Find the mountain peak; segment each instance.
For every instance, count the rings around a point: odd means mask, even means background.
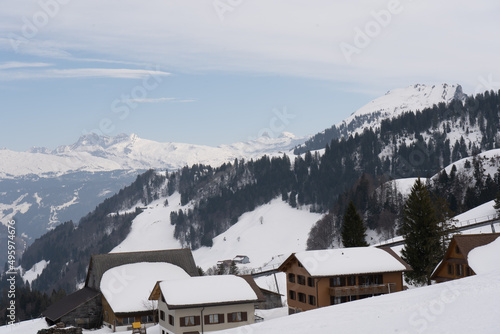
[[[371,101],[359,109],[338,125],[342,127],[342,124],[361,132],[367,127],[363,123],[354,125],[359,122],[359,118],[365,118],[369,115],[373,115],[377,120],[377,122],[370,122],[372,127],[378,125],[382,119],[395,117],[405,112],[420,110],[431,107],[440,103],[448,103],[455,99],[464,100],[466,97],[460,85],[456,84],[451,85],[445,83],[431,86],[420,84],[411,85],[407,87],[394,89],[389,91],[384,95]]]

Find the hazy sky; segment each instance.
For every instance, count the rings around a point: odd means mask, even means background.
[[[468,94],[489,89],[500,89],[500,67],[497,62],[500,51],[500,3],[496,1],[365,0],[360,1],[304,0],[158,0],[142,1],[120,0],[0,0],[0,105],[1,115],[0,146],[15,150],[25,150],[32,146],[54,147],[75,142],[82,134],[92,131],[110,135],[135,133],[141,137],[163,142],[169,141],[214,145],[244,141],[270,130],[273,137],[286,130],[300,136],[316,133],[340,121],[360,107],[391,89],[416,84],[459,83]]]

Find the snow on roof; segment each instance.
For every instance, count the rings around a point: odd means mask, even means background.
[[[395,257],[383,249],[372,247],[354,247],[348,248],[309,251],[295,253],[295,256],[308,272],[312,276],[326,276],[385,272],[404,271],[408,268]]]
[[[476,274],[483,274],[488,273],[496,269],[496,270],[500,269],[500,237],[494,241],[488,244],[483,246],[477,247],[471,250],[468,255],[468,260],[469,266],[473,269]]]
[[[179,307],[193,305],[200,305],[239,302],[256,301],[257,296],[246,280],[240,277],[232,275],[218,275],[216,276],[207,276],[193,277],[172,281],[166,281],[160,282],[160,288],[167,304],[170,306]]]
[[[152,304],[148,299],[156,283],[163,280],[176,280],[190,277],[183,269],[175,265],[167,263],[157,263],[142,262],[118,266],[108,270],[102,276],[100,287],[103,294],[115,313],[138,312],[151,310]]]

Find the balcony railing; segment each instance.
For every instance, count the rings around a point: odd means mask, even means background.
[[[330,287],[330,296],[338,297],[351,296],[365,295],[384,294],[391,293],[396,291],[396,283],[385,283],[387,284],[364,285],[358,286]]]

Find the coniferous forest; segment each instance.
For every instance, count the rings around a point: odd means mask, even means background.
[[[462,101],[454,101],[448,105],[442,104],[420,111],[407,113],[390,120],[384,120],[378,129],[367,129],[360,135],[338,138],[334,130],[316,136],[294,152],[301,154],[292,159],[286,155],[271,157],[265,156],[255,160],[236,160],[218,167],[195,165],[170,173],[147,172],[139,176],[136,181],[105,201],[76,224],[69,222],[62,224],[35,241],[24,253],[20,263],[25,269],[43,259],[51,262],[30,288],[48,294],[63,288],[67,293],[74,291],[77,283],[84,279],[90,254],[108,252],[122,241],[128,234],[132,220],[140,211],[125,213],[120,211],[131,208],[139,202],[146,206],[154,200],[178,191],[181,195],[181,204],[193,203],[192,209],[170,213],[171,224],[175,226],[175,236],[186,247],[196,248],[212,245],[212,238],[228,229],[243,214],[279,196],[291,206],[325,214],[309,233],[308,248],[315,249],[333,246],[333,240],[340,237],[339,233],[346,207],[352,201],[368,228],[380,230],[392,237],[397,231],[397,222],[404,204],[401,194],[386,182],[393,179],[412,177],[429,177],[439,174],[428,186],[431,196],[444,199],[454,213],[463,212],[487,201],[494,199],[500,188],[500,172],[493,177],[484,174],[483,165],[488,162],[476,157],[477,153],[500,147],[499,124],[500,92],[486,92]],[[453,168],[449,174],[441,169],[467,156],[474,156],[468,167],[472,172],[468,174]],[[459,132],[466,134],[470,131],[479,131],[482,142],[468,142],[463,136],[454,138],[452,134]],[[328,143],[319,148],[326,140],[324,136],[335,136]]]

